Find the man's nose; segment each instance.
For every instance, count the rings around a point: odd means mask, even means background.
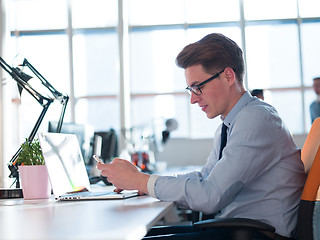
[[[200,97],[193,92],[191,92],[190,103],[193,104],[197,103],[199,98]]]

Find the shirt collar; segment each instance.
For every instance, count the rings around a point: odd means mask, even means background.
[[[249,92],[246,91],[227,115],[223,121],[224,124],[228,127],[230,127],[236,116],[243,108],[245,106],[252,100],[252,97]]]

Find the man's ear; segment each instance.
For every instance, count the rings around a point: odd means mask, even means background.
[[[230,85],[234,84],[235,80],[236,80],[236,76],[234,70],[231,68],[227,67],[224,72],[227,80],[228,81]]]

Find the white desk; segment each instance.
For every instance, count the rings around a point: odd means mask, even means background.
[[[27,239],[38,240],[83,239],[89,240],[102,239],[111,240],[123,239],[130,240],[141,239],[147,232],[150,227],[154,225],[163,217],[172,210],[174,204],[170,202],[162,202],[147,196],[140,196],[123,200],[106,200],[86,201],[58,202],[53,199],[39,200],[30,200],[16,199],[0,200],[0,239],[8,240],[13,239],[22,240]]]

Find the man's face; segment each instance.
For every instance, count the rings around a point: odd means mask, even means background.
[[[320,79],[315,79],[313,82],[313,88],[316,94],[319,95],[320,95]]]
[[[198,104],[202,111],[204,111],[209,119],[215,118],[217,116],[222,115],[222,117],[225,117],[229,111],[229,94],[230,94],[228,81],[225,78],[225,73],[223,72],[216,78],[200,87],[202,92],[199,96],[193,93],[191,94],[191,98],[190,100],[191,104]],[[201,65],[195,65],[185,69],[186,82],[188,86],[193,86],[198,84],[204,81],[213,75],[206,73]]]

